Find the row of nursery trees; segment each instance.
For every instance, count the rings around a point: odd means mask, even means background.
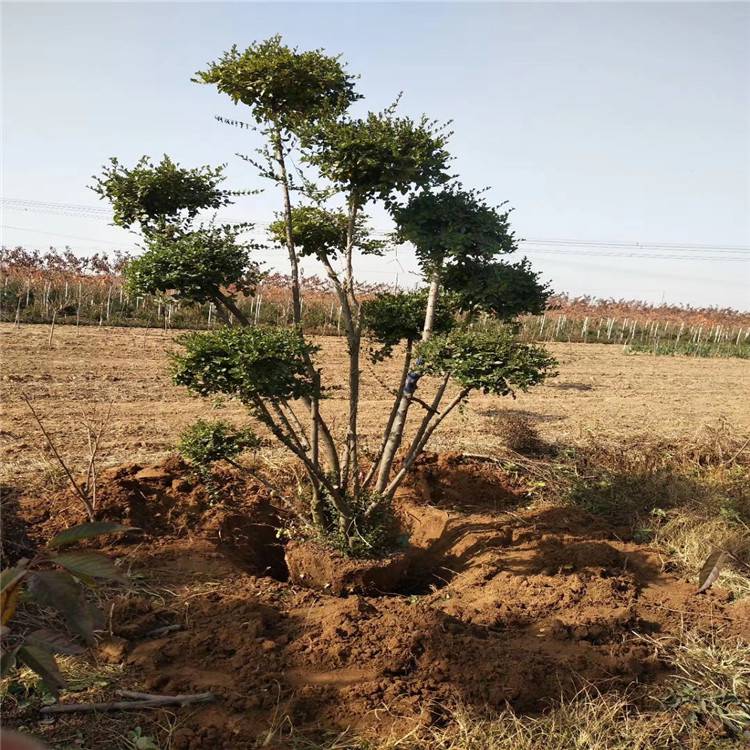
[[[281,207],[270,228],[271,239],[289,255],[293,324],[290,328],[254,326],[236,303],[237,295],[252,294],[262,273],[253,259],[253,245],[240,239],[250,225],[200,224],[199,212],[227,205],[234,194],[222,188],[222,167],[183,168],[167,158],[156,164],[145,157],[130,169],[112,158],[93,188],[112,203],[116,224],[140,230],[146,251],[125,269],[130,290],[136,294],[163,294],[198,303],[213,302],[224,327],[186,336],[173,364],[175,381],[204,397],[223,395],[237,398],[304,467],[308,486],[308,521],[316,536],[352,552],[370,552],[388,522],[391,499],[437,427],[476,391],[504,396],[539,383],[550,374],[555,363],[543,349],[517,341],[512,324],[487,332],[468,325],[476,316],[489,314],[510,323],[518,314],[542,312],[550,293],[525,261],[502,260],[518,248],[506,208],[488,205],[481,191],[466,189],[450,175],[447,128],[423,117],[417,120],[397,114],[397,105],[356,118],[349,110],[361,97],[341,60],[320,50],[298,51],[275,37],[241,50],[234,47],[194,77],[196,82],[212,85],[245,110],[245,120],[217,120],[261,133],[264,145],[242,159],[279,188]],[[348,352],[348,413],[345,434],[339,436],[325,418],[326,372],[301,324],[300,259],[315,257],[323,266],[338,299]],[[417,292],[385,293],[361,300],[354,266],[360,254],[381,254],[385,246],[370,236],[365,210],[378,202],[386,208],[396,225],[396,240],[413,244],[427,285]],[[376,452],[363,455],[359,433],[361,356],[380,361],[403,351],[400,382],[393,384],[394,399]],[[216,459],[233,450],[225,432],[204,423],[193,437],[207,446],[224,446],[212,456]],[[425,374],[435,386],[433,393],[422,393]],[[255,445],[244,431],[240,442]]]

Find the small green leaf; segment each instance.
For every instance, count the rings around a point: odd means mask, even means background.
[[[0,678],[4,678],[16,665],[16,657],[18,649],[17,647],[9,651],[3,651],[0,655]]]
[[[123,576],[110,559],[103,555],[92,552],[69,552],[52,556],[52,561],[64,567],[75,575],[79,576],[88,582],[93,578],[102,578],[112,580],[123,580]]]
[[[59,694],[59,689],[65,686],[65,682],[59,671],[57,664],[53,655],[47,651],[32,645],[23,645],[18,651],[17,656],[19,660],[40,676],[44,684],[51,693],[56,696]]]
[[[64,530],[56,535],[49,543],[49,548],[54,549],[62,547],[84,539],[90,538],[105,534],[135,530],[135,527],[129,527],[118,523],[110,522],[91,522],[81,524]]]

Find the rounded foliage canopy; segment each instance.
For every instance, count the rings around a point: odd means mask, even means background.
[[[301,52],[282,43],[280,35],[276,35],[264,41],[254,43],[242,52],[235,45],[215,62],[210,63],[205,71],[196,73],[196,82],[215,84],[219,91],[230,96],[235,103],[241,102],[251,108],[256,119],[294,133],[312,122],[341,115],[352,102],[361,97],[354,90],[354,77],[345,71],[337,56],[327,55],[320,49]]]
[[[314,131],[307,143],[311,150],[304,158],[319,169],[322,175],[355,199],[358,205],[363,205],[370,200],[379,199],[390,204],[395,193],[404,194],[415,188],[425,188],[448,180],[445,170],[450,159],[446,148],[448,134],[433,122],[424,117],[417,121],[407,117],[396,117],[390,114],[369,113],[365,119],[347,119],[328,123]]]
[[[362,303],[364,328],[372,339],[383,345],[382,350],[373,354],[376,360],[382,359],[390,355],[394,346],[403,340],[416,341],[421,337],[423,329],[427,304],[428,290],[423,289],[414,291],[384,292]],[[454,320],[451,310],[451,300],[444,295],[438,300],[432,329],[436,333],[446,332],[452,327]]]
[[[317,347],[306,342],[297,330],[292,329],[263,327],[225,327],[214,331],[189,334],[179,339],[185,350],[172,356],[173,378],[176,384],[185,386],[198,395],[209,396],[221,394],[236,397],[251,405],[258,397],[279,400],[294,399],[314,394],[314,386],[305,363],[305,356],[317,352]]]
[[[214,300],[221,288],[232,287],[234,291],[252,292],[261,275],[257,264],[251,261],[250,256],[253,245],[238,242],[236,232],[227,227],[211,227],[172,237],[161,233],[152,235],[148,240],[148,249],[143,255],[129,263],[125,270],[129,288],[136,294],[149,294],[172,292],[175,297],[199,303]]]
[[[507,320],[526,313],[541,314],[544,310],[551,293],[549,286],[539,281],[540,273],[534,272],[527,258],[515,263],[501,261],[489,262],[479,259],[470,258],[458,263],[449,264],[445,269],[442,277],[444,288],[453,295],[457,306],[461,311],[470,313],[483,312],[489,313],[501,319]]]
[[[437,192],[426,191],[413,195],[405,205],[391,207],[391,213],[397,226],[397,236],[400,242],[411,242],[415,247],[418,260],[424,271],[428,273],[451,261],[460,261],[470,258],[489,260],[500,254],[513,253],[516,248],[515,236],[509,225],[509,211],[501,211],[487,204],[479,192],[465,189],[454,183]]]
[[[246,450],[254,450],[260,447],[261,441],[250,428],[237,429],[224,420],[214,420],[208,421],[199,419],[182,432],[178,446],[179,453],[190,463],[203,469],[220,460],[231,460]]]
[[[292,239],[300,255],[332,259],[345,251],[347,242],[348,216],[343,210],[329,210],[316,206],[298,206],[291,209]],[[354,235],[354,246],[366,254],[381,254],[385,242],[368,238],[367,217],[359,215],[356,221]],[[286,242],[286,223],[283,216],[279,216],[269,227],[269,233],[273,241],[283,246]]]
[[[231,202],[228,192],[220,189],[217,185],[224,179],[222,166],[217,167],[203,166],[191,169],[181,167],[165,155],[159,164],[154,164],[148,156],[143,156],[132,169],[126,168],[114,157],[104,169],[101,176],[96,178],[92,190],[110,201],[113,208],[115,225],[130,227],[137,223],[145,235],[171,227],[182,229],[203,209],[217,209]]]
[[[542,347],[517,342],[509,329],[488,331],[456,330],[444,335],[434,336],[419,346],[418,353],[420,358],[418,368],[421,374],[449,375],[463,387],[502,396],[512,394],[515,389],[526,390],[553,375],[556,362]]]
[[[539,281],[539,275],[533,271],[527,258],[515,263],[496,260],[498,256],[513,253],[517,248],[517,241],[509,223],[510,211],[489,205],[478,191],[464,189],[460,184],[454,183],[437,192],[426,191],[412,196],[405,205],[392,207],[391,212],[397,226],[396,236],[401,242],[412,242],[423,271],[429,276],[437,273],[445,291],[452,294],[457,310],[471,314],[482,311],[506,320],[523,313],[538,313],[543,310],[551,293],[548,287]]]

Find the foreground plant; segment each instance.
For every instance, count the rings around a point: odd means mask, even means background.
[[[747,641],[715,632],[709,633],[688,630],[682,633],[679,639],[658,638],[644,638],[654,649],[656,654],[670,664],[674,671],[664,683],[660,700],[667,708],[676,712],[689,728],[698,725],[708,726],[716,732],[747,740],[750,729],[750,665]]]
[[[122,581],[123,577],[111,560],[102,554],[89,551],[64,551],[65,547],[82,540],[106,534],[132,530],[117,523],[93,522],[79,525],[60,532],[31,560],[22,559],[14,566],[0,572],[0,607],[2,611],[1,658],[0,676],[5,677],[19,665],[24,665],[40,676],[45,687],[55,696],[66,685],[53,654],[77,654],[84,650],[80,643],[90,646],[95,643],[94,632],[103,622],[103,615],[85,596],[85,587],[94,587],[98,580]],[[38,629],[30,632],[21,626],[14,628],[12,624],[20,603],[28,601],[53,610],[63,619],[69,633],[48,629]]]
[[[254,123],[223,121],[258,130],[266,140],[255,157],[243,157],[280,188],[283,206],[269,230],[271,241],[286,250],[290,264],[293,324],[289,329],[252,327],[236,305],[236,295],[251,292],[258,272],[232,229],[218,236],[185,224],[185,217],[194,218],[196,207],[215,208],[216,173],[203,167],[204,187],[187,193],[191,200],[153,201],[132,209],[140,194],[129,183],[171,186],[173,171],[145,180],[142,163],[131,171],[105,172],[98,190],[113,202],[116,220],[124,226],[141,225],[148,251],[126,270],[131,285],[136,292],[164,292],[198,302],[212,300],[233,326],[183,338],[184,351],[174,357],[174,381],[205,397],[221,395],[237,398],[304,467],[309,485],[311,520],[320,537],[342,540],[353,553],[367,528],[385,528],[373,520],[387,514],[394,494],[438,426],[476,391],[505,396],[539,383],[552,372],[554,360],[542,349],[517,342],[510,324],[491,336],[471,327],[483,315],[509,321],[521,313],[541,311],[550,293],[525,261],[509,263],[499,259],[517,249],[507,210],[489,205],[480,192],[466,189],[449,177],[448,131],[433,121],[396,115],[396,105],[355,119],[347,111],[358,96],[353,78],[337,59],[319,50],[299,52],[275,37],[240,51],[235,47],[198,74],[196,81],[213,85],[247,110]],[[348,406],[344,436],[337,434],[323,414],[327,392],[318,351],[303,332],[299,263],[304,256],[321,262],[339,302],[348,355]],[[389,211],[397,227],[395,241],[412,243],[429,287],[419,291],[387,294],[366,300],[360,297],[354,265],[360,254],[382,254],[386,243],[370,237],[365,208],[379,203]],[[402,376],[392,387],[393,403],[376,452],[366,456],[358,430],[363,340],[370,338],[374,362],[390,357],[403,344]],[[438,379],[434,392],[423,398],[416,392],[425,374]],[[413,434],[407,429],[409,412],[416,405],[422,410]],[[382,551],[387,542],[379,535],[376,544],[366,539],[370,553]],[[187,169],[180,178],[187,182],[202,172]]]

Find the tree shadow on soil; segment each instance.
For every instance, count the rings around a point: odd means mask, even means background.
[[[569,502],[619,528],[621,533],[634,532],[642,525],[652,523],[650,517],[654,511],[665,511],[675,508],[701,505],[708,511],[714,498],[710,489],[705,482],[696,481],[685,475],[667,470],[626,470],[603,471],[576,481],[570,489],[568,497]]]
[[[29,523],[21,514],[19,501],[21,494],[16,488],[8,485],[0,485],[0,517],[2,521],[2,528],[0,554],[0,563],[3,569],[14,564],[21,558],[33,556],[36,545],[28,535]]]

